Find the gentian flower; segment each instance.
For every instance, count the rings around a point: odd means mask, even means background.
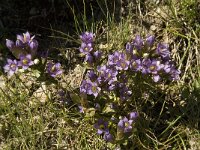
[[[94,39],[94,35],[95,36],[93,33],[89,32],[87,32],[83,33],[80,37],[80,38],[84,44],[85,43],[88,44],[88,43],[92,43]]]
[[[84,61],[91,65],[94,61],[94,60],[93,56],[89,53],[88,52],[85,56],[85,57]]]
[[[108,126],[108,122],[106,122],[102,119],[99,119],[97,123],[93,125],[95,126],[94,127],[97,129],[97,133],[100,135],[104,133],[108,133],[109,131]]]
[[[117,51],[115,52],[111,55],[108,56],[108,65],[113,66],[111,65],[116,65],[119,60],[125,57],[126,56],[122,55],[123,54]]]
[[[158,70],[159,72],[161,68],[165,66],[159,62],[161,61],[153,60],[151,61],[149,61],[148,65],[147,63],[148,69],[148,73],[157,74],[158,72]]]
[[[133,43],[133,44],[137,50],[141,50],[143,45],[143,39],[138,35],[137,35],[134,40]]]
[[[96,73],[92,70],[89,70],[87,73],[87,78],[88,76],[91,81],[96,81],[98,77]]]
[[[91,86],[88,90],[87,94],[92,95],[94,95],[96,98],[98,95],[101,90],[101,88],[97,86],[99,85],[95,82],[92,82]]]
[[[10,50],[14,48],[15,47],[15,43],[12,41],[8,39],[6,39],[6,44],[7,48],[11,49]]]
[[[130,62],[130,69],[136,71],[138,71],[142,69],[141,60],[139,59],[134,60],[136,59],[132,59]]]
[[[133,120],[129,120],[125,117],[119,121],[118,124],[118,128],[125,133],[131,132],[132,130],[132,126]]]
[[[18,62],[18,66],[21,66],[24,70],[29,69],[27,68],[35,63],[31,60],[31,55],[29,54],[25,56],[23,55],[20,56],[20,61]]]
[[[16,58],[20,58],[21,55],[24,55],[31,54],[31,55],[33,58],[36,54],[38,46],[38,44],[37,40],[34,39],[35,36],[33,36],[31,37],[29,32],[27,31],[25,34],[21,35],[17,35],[17,39],[15,44],[13,41],[6,39],[6,45],[8,48]]]
[[[56,77],[58,74],[59,76],[62,72],[61,68],[61,64],[59,63],[53,64],[55,63],[49,62],[47,65],[47,72],[51,75],[49,76]]]
[[[149,35],[148,37],[147,35],[146,41],[146,45],[150,47],[152,46],[155,40],[155,37],[151,35]]]
[[[168,61],[166,62],[165,63],[163,69],[165,72],[165,73],[169,73],[170,72],[172,67],[173,67],[172,64],[171,65],[169,61]]]
[[[29,43],[30,51],[32,56],[35,56],[37,52],[38,44],[38,42],[34,39],[32,39]]]
[[[143,59],[142,62],[141,70],[143,74],[147,74],[148,72],[149,64],[151,64],[151,60],[149,59]]]
[[[153,75],[153,78],[154,82],[158,82],[160,79],[161,78],[160,75]]]
[[[7,63],[4,67],[4,71],[7,72],[9,76],[12,76],[18,69],[18,64],[17,60],[15,60],[7,59]]]
[[[117,76],[118,73],[117,70],[110,68],[109,67],[106,71],[106,76],[104,76],[105,80],[109,82],[107,83],[110,84],[117,80],[116,76]]]
[[[6,39],[6,45],[7,47],[17,59],[18,57],[19,59],[20,55],[24,54],[25,55],[29,53],[24,49],[24,48],[19,46],[17,41],[16,40],[16,45],[13,41]]]
[[[132,54],[133,52],[133,46],[129,41],[126,45],[126,51],[128,54]]]
[[[109,82],[110,85],[112,82],[117,80],[116,77],[118,73],[117,70],[114,69],[114,68],[106,66],[107,65],[102,65],[104,66],[99,66],[98,65],[97,70],[99,73],[98,82],[100,83],[105,82]]]
[[[105,141],[109,142],[113,141],[113,137],[109,132],[105,132],[103,137]]]
[[[80,105],[78,105],[79,111],[80,113],[84,113],[84,108]]]
[[[159,43],[156,50],[156,53],[165,59],[169,59],[170,55],[169,47],[168,44],[165,44]]]
[[[17,43],[18,46],[28,50],[31,55],[34,56],[35,56],[38,46],[38,42],[34,39],[36,37],[34,36],[31,37],[29,32],[28,31],[24,34],[23,32],[23,35],[17,35],[17,39],[18,43],[17,41],[18,45]]]
[[[136,112],[131,112],[129,115],[130,120],[134,120],[138,117],[138,113]]]
[[[128,70],[128,69],[130,62],[124,59],[120,59],[117,63],[116,65],[116,69],[119,70]]]
[[[81,53],[85,54],[89,54],[93,49],[93,48],[91,43],[87,43],[86,45],[86,43],[82,43],[80,49],[79,49]]]
[[[29,32],[28,31],[25,33],[22,34],[24,35],[17,35],[17,40],[18,40],[25,44],[25,43],[29,43],[30,41],[30,40],[34,39],[34,36],[31,37]]]
[[[179,74],[181,73],[180,70],[175,69],[175,67],[172,67],[170,71],[171,78],[173,81],[178,80],[180,79]]]
[[[88,93],[92,86],[92,82],[89,80],[83,80],[80,87],[80,92],[83,93],[89,94]]]
[[[101,58],[102,54],[102,52],[100,51],[95,51],[93,54],[95,58],[95,60],[97,60]]]

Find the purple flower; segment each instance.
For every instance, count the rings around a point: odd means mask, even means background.
[[[105,141],[109,142],[113,141],[113,137],[109,132],[105,132],[103,137]]]
[[[163,66],[160,62],[161,61],[154,60],[153,61],[149,61],[148,65],[147,63],[148,69],[148,73],[157,74],[158,72]]]
[[[83,80],[80,87],[80,92],[83,93],[89,94],[88,93],[88,92],[91,88],[92,86],[92,82],[89,80]]]
[[[141,70],[143,74],[147,74],[148,72],[149,65],[151,64],[151,60],[149,59],[143,59],[142,62]]]
[[[104,133],[105,133],[109,132],[108,127],[108,122],[106,122],[102,119],[99,119],[97,123],[93,125],[95,126],[94,127],[97,129],[97,133],[100,135]]]
[[[117,81],[111,80],[110,84],[109,82],[108,90],[111,91],[115,90],[118,86],[117,83]]]
[[[109,84],[110,84],[115,81],[117,80],[116,77],[118,73],[117,70],[116,70],[113,68],[111,68],[105,65],[101,66],[98,66],[97,69],[98,73],[99,72],[98,82],[100,83],[105,82],[109,82]]]
[[[89,70],[87,73],[87,78],[88,76],[91,81],[96,81],[98,77],[94,71],[93,70]]]
[[[87,94],[91,95],[95,95],[93,96],[97,97],[101,90],[101,88],[97,86],[99,85],[95,82],[90,82],[92,83],[90,88],[88,90]]]
[[[55,63],[49,62],[47,65],[47,72],[51,75],[49,76],[56,77],[58,74],[59,76],[62,72],[61,68],[61,64],[59,63],[53,64]]]
[[[4,67],[4,71],[7,72],[9,76],[12,76],[18,69],[18,64],[17,60],[15,60],[7,59],[7,63]]]
[[[18,66],[21,66],[24,70],[29,69],[27,68],[35,63],[31,60],[31,55],[29,54],[25,56],[23,55],[20,56],[20,61],[18,62]]]
[[[130,62],[130,68],[135,71],[138,71],[142,69],[141,62],[141,60],[140,59],[134,60],[136,59],[132,59]]]
[[[143,45],[143,39],[138,35],[137,35],[134,40],[133,43],[133,44],[137,50],[141,50]]]
[[[125,117],[119,121],[118,124],[118,128],[125,133],[131,132],[132,130],[132,126],[133,120],[129,120]]]
[[[153,78],[154,82],[158,82],[160,80],[160,76],[158,75],[153,75]]]
[[[93,56],[89,53],[87,53],[84,60],[86,62],[89,64],[91,64],[95,61],[94,60]]]
[[[163,70],[167,73],[169,73],[170,72],[172,67],[173,67],[172,64],[171,65],[169,61],[167,61],[164,65]]]
[[[38,46],[38,42],[34,39],[32,39],[29,43],[30,51],[32,56],[35,56],[37,52]]]
[[[169,59],[170,55],[169,47],[168,44],[159,43],[156,50],[156,53],[162,57],[166,59]]]
[[[6,41],[6,45],[12,53],[16,58],[20,58],[21,55],[24,55],[31,54],[31,55],[33,58],[36,54],[38,46],[38,42],[33,38],[36,36],[33,36],[31,37],[29,32],[28,31],[22,35],[17,35],[17,39],[15,43],[12,41],[7,39]]]
[[[108,65],[112,65],[110,66],[117,64],[118,61],[123,57],[125,57],[121,55],[123,54],[117,51],[115,52],[114,53],[114,54],[108,56]]]
[[[105,77],[106,76],[107,66],[105,65],[101,66],[97,66],[97,70],[99,73],[100,78],[101,77]]]
[[[6,45],[8,48],[16,58],[19,58],[21,54],[28,54],[28,53],[24,48],[19,46],[17,41],[16,40],[16,45],[13,41],[6,39]]]
[[[97,60],[101,58],[102,54],[102,52],[101,51],[97,51],[93,53],[93,54],[95,58],[95,60]]]
[[[29,32],[28,31],[25,33],[22,34],[24,35],[17,35],[17,40],[19,40],[23,43],[27,43],[31,41],[29,40],[32,40],[34,37],[35,36],[31,37]]]
[[[23,32],[23,35],[17,35],[17,43],[16,45],[20,47],[26,48],[29,47],[30,51],[29,51],[33,57],[35,55],[38,47],[38,43],[34,38],[36,37],[34,36],[31,37],[29,32],[28,31],[24,34]]]
[[[131,112],[129,116],[130,120],[134,120],[138,117],[138,113],[136,112]]]
[[[80,37],[80,38],[84,44],[85,43],[88,44],[88,43],[92,43],[94,39],[94,35],[95,36],[93,33],[89,32],[87,32],[83,33]]]
[[[80,105],[78,105],[79,111],[80,113],[84,113],[84,108]]]
[[[15,47],[15,43],[12,41],[8,39],[6,39],[6,45],[9,49],[13,49]]]
[[[120,59],[117,63],[116,65],[116,69],[119,70],[128,70],[128,69],[130,62],[124,59]]]
[[[180,76],[181,71],[176,69],[175,68],[174,66],[173,68],[171,68],[170,72],[171,78],[173,81],[178,80],[180,79],[179,74]]]
[[[81,53],[86,54],[90,53],[93,49],[92,46],[92,44],[91,43],[87,43],[86,45],[86,43],[82,43],[80,49],[79,49]]]
[[[128,54],[132,54],[133,52],[133,46],[129,41],[126,45],[126,51]]]
[[[148,37],[147,35],[146,41],[146,45],[150,47],[152,46],[155,40],[155,37],[150,35]]]

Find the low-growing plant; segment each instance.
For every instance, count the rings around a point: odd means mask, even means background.
[[[103,136],[104,140],[111,143],[116,144],[126,143],[128,139],[137,132],[137,121],[142,115],[142,105],[150,99],[150,94],[157,90],[162,94],[166,92],[165,86],[170,82],[173,82],[179,79],[180,70],[179,72],[170,56],[169,46],[165,43],[161,43],[157,42],[154,36],[150,35],[143,39],[140,35],[136,35],[134,39],[130,39],[120,50],[104,51],[98,50],[99,45],[95,41],[96,35],[90,32],[85,32],[80,37],[82,42],[79,50],[84,59],[83,65],[86,69],[86,73],[81,83],[79,92],[75,94],[77,96],[71,97],[72,102],[68,101],[69,107],[75,104],[84,118],[89,120],[97,131],[97,134]],[[38,80],[41,80],[45,82],[52,82],[55,86],[57,90],[62,89],[59,93],[60,96],[53,98],[56,99],[62,99],[63,95],[65,95],[66,87],[59,83],[62,79],[64,77],[65,71],[59,62],[54,62],[46,57],[43,58],[36,54],[38,45],[38,43],[34,38],[30,36],[29,31],[24,34],[17,36],[16,44],[9,40],[5,41],[7,46],[16,58],[15,60],[7,59],[7,63],[4,67],[5,72],[7,72],[9,77],[11,77],[19,72],[23,74],[31,72],[31,68],[39,71]],[[72,90],[71,93],[75,93]]]
[[[117,50],[108,54],[101,52],[103,51],[96,50],[94,39],[95,35],[93,33],[85,32],[80,37],[82,41],[80,51],[85,58],[84,62],[88,69],[86,76],[80,87],[80,94],[82,98],[81,105],[81,112],[86,113],[86,117],[89,110],[93,110],[90,115],[94,117],[96,122],[93,126],[97,129],[97,133],[103,136],[106,141],[120,143],[118,142],[123,142],[131,135],[134,128],[134,125],[140,113],[137,109],[135,103],[146,101],[149,94],[156,89],[162,92],[161,86],[170,81],[174,81],[179,79],[180,71],[176,69],[174,62],[170,59],[170,51],[168,45],[164,43],[160,43],[156,44],[154,36],[148,36],[144,39],[138,35],[133,39],[126,43],[126,47],[121,50]]]

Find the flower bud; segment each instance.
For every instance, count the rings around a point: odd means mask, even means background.
[[[34,64],[37,64],[35,65],[39,64],[39,59],[34,59]]]

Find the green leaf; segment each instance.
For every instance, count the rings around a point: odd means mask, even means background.
[[[86,113],[85,117],[93,117],[95,114],[95,110],[96,112],[95,108],[88,108],[90,109],[86,109]]]
[[[76,103],[80,103],[81,99],[81,97],[79,95],[74,92],[70,92],[70,96],[73,102]]]

